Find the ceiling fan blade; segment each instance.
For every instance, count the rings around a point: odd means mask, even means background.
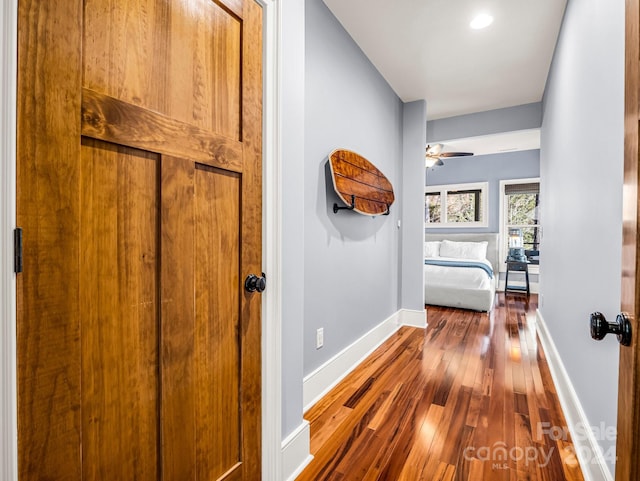
[[[437,166],[443,166],[444,164],[443,160],[440,158],[438,158],[438,159],[434,165]]]
[[[439,157],[444,158],[457,157],[472,156],[475,154],[471,152],[447,152],[439,154]]]

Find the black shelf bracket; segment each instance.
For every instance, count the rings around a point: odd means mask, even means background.
[[[336,215],[340,210],[354,210],[355,208],[355,195],[351,194],[351,204],[344,207],[339,206],[336,202],[333,206],[333,211]],[[390,215],[390,204],[385,204],[386,206],[386,212],[385,212],[380,215],[384,215],[386,216]]]
[[[337,214],[339,210],[354,210],[355,208],[355,195],[351,194],[351,204],[345,207],[341,207],[336,203],[334,203],[333,207],[333,211],[336,215]]]

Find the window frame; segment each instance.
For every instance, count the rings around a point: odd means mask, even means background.
[[[425,186],[425,212],[426,210],[426,198],[427,194],[440,194],[441,202],[441,219],[444,221],[436,224],[427,223],[426,218],[426,211],[424,217],[425,228],[429,229],[450,228],[486,228],[490,225],[488,219],[489,213],[488,208],[489,182],[472,182],[474,183],[430,185]],[[480,207],[482,221],[462,222],[447,222],[447,195],[448,191],[467,191],[470,190],[481,190]]]
[[[506,240],[508,230],[507,223],[507,197],[505,194],[505,185],[511,185],[533,183],[541,184],[539,176],[533,178],[511,179],[505,179],[500,181],[499,224],[499,272],[506,272],[506,259],[507,255]],[[539,274],[539,265],[531,264],[528,268],[529,273],[534,274]],[[540,240],[542,240],[542,222],[535,225],[539,230]],[[534,225],[527,225],[529,227]]]

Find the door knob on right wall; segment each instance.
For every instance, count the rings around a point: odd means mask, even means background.
[[[631,323],[626,313],[622,313],[618,314],[614,322],[609,322],[601,312],[595,312],[590,315],[590,327],[591,337],[596,340],[602,340],[607,334],[611,333],[616,335],[619,343],[624,346],[628,346],[631,345],[632,333]]]

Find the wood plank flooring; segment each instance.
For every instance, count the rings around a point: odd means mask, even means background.
[[[544,354],[538,343],[534,323],[538,297],[500,293],[492,314],[428,306],[428,329],[403,327],[304,415],[311,424],[311,451],[315,458],[296,480],[301,481],[355,481],[359,480],[414,481],[527,481],[584,481],[581,473],[558,401]]]

